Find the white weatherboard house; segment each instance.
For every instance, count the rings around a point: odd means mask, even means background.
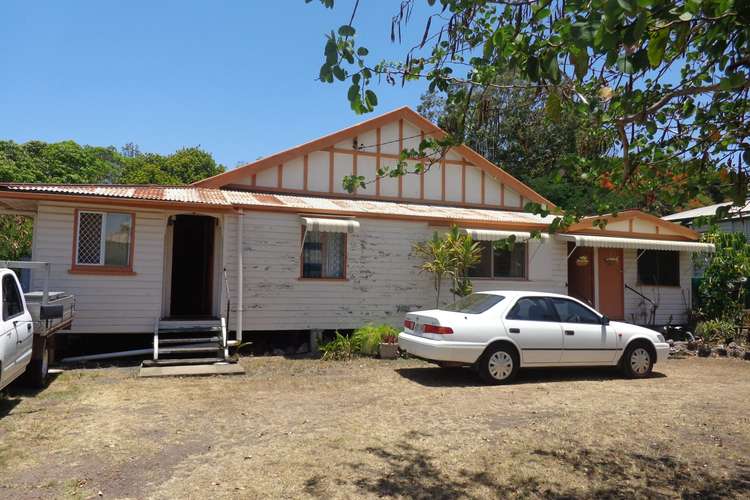
[[[546,230],[549,220],[522,211],[527,200],[556,208],[547,200],[468,147],[458,146],[425,174],[378,180],[350,195],[342,186],[344,176],[356,174],[373,179],[379,166],[395,163],[402,148],[416,147],[423,136],[440,136],[444,132],[411,109],[402,108],[186,187],[97,185],[50,185],[8,184],[0,186],[0,205],[6,213],[22,213],[35,217],[32,259],[52,264],[51,287],[75,293],[78,308],[73,333],[151,333],[158,319],[198,320],[227,317],[230,331],[291,332],[357,328],[367,322],[402,323],[405,311],[435,305],[430,276],[419,271],[420,262],[412,247],[454,224],[470,233],[485,246],[481,262],[473,272],[475,290],[516,289],[567,293],[585,299],[611,318],[642,323],[684,322],[690,301],[691,252],[708,250],[695,231],[634,210],[609,217],[605,230],[596,228],[593,217],[573,226],[567,232],[529,240],[531,230]],[[490,242],[516,234],[514,251],[494,251]],[[652,306],[635,292],[659,301],[654,319]],[[442,297],[452,300],[447,288]]]

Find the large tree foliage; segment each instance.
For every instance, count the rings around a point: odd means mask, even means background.
[[[591,127],[589,122],[576,113],[564,110],[551,117],[547,107],[548,97],[543,89],[509,88],[496,88],[472,96],[468,104],[469,113],[464,105],[449,101],[443,93],[431,92],[424,94],[417,110],[445,130],[456,131],[458,127],[463,127],[463,141],[491,161],[521,180],[560,207],[579,213],[607,212],[630,208],[639,208],[660,215],[671,212],[692,196],[693,202],[699,205],[722,201],[710,195],[721,196],[720,177],[715,169],[705,169],[696,177],[685,177],[678,182],[654,183],[634,190],[632,184],[626,184],[623,189],[615,189],[611,173],[622,169],[622,161],[612,151],[617,136],[599,127]],[[592,178],[587,167],[598,161],[603,172],[598,178]],[[699,192],[703,188],[710,188],[705,194]]]
[[[142,153],[136,145],[128,144],[119,151],[113,147],[82,146],[72,141],[50,143],[31,141],[21,144],[10,141],[0,141],[0,182],[47,183],[71,184],[75,183],[94,184],[104,183],[141,184],[164,184],[173,185],[188,184],[224,171],[224,167],[216,163],[210,154],[197,147],[182,148],[171,154]],[[28,218],[15,216],[0,216],[0,258],[16,260],[28,254],[31,246],[32,224]]]
[[[674,196],[670,204],[686,201],[716,181],[710,173],[719,170],[725,183],[734,185],[735,200],[744,199],[747,190],[746,171],[750,158],[748,135],[748,98],[750,62],[750,2],[733,0],[425,0],[433,11],[418,20],[412,15],[416,0],[395,1],[390,40],[405,44],[402,59],[372,63],[367,49],[356,41],[357,1],[349,23],[328,34],[320,77],[322,82],[348,81],[348,98],[355,113],[371,112],[378,103],[373,86],[382,80],[395,85],[426,79],[431,91],[447,92],[450,104],[462,105],[468,115],[472,96],[503,88],[541,89],[546,95],[545,107],[553,118],[568,112],[616,137],[611,153],[621,159],[618,164],[589,159],[582,155],[571,158],[572,167],[598,182],[611,187]],[[405,25],[417,23],[418,38],[404,40]],[[685,189],[662,193],[659,186],[683,183]],[[463,140],[461,125],[454,134],[454,141]],[[498,80],[510,74],[518,81],[507,83]],[[319,0],[332,9],[335,0]],[[441,148],[443,144],[424,144],[424,148]]]

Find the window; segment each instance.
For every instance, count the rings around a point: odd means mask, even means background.
[[[77,222],[77,249],[74,263],[79,266],[102,266],[116,268],[130,268],[133,222],[133,215],[125,213],[79,211]]]
[[[555,322],[559,321],[558,317],[547,300],[541,297],[524,297],[519,299],[507,315],[506,319],[516,320],[539,321]]]
[[[22,299],[15,280],[11,275],[4,275],[2,282],[2,316],[4,321],[11,319],[23,313],[24,312]]]
[[[645,250],[637,250],[639,256],[637,268],[638,272],[638,282],[643,285],[664,286],[679,286],[679,252],[675,251]]]
[[[307,231],[305,235],[302,259],[302,278],[345,279],[346,255],[346,245],[347,241],[345,233],[322,232],[316,231]]]
[[[479,293],[471,294],[459,300],[451,306],[444,307],[443,310],[457,312],[465,314],[481,314],[502,301],[504,297],[499,295]]]
[[[601,324],[601,320],[599,316],[589,309],[576,302],[567,299],[555,298],[548,299],[552,304],[561,322],[588,324]]]
[[[526,274],[526,243],[515,243],[511,250],[501,249],[495,248],[494,242],[485,242],[480,242],[481,250],[481,257],[479,263],[467,271],[469,277],[484,278],[525,278]]]

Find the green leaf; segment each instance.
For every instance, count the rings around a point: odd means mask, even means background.
[[[561,113],[562,109],[560,97],[556,92],[551,92],[548,97],[546,102],[545,109],[546,115],[552,122],[559,123],[561,118]]]
[[[340,81],[344,81],[346,78],[346,72],[338,65],[332,67],[332,72],[335,77]]]
[[[617,66],[620,71],[627,74],[631,74],[635,72],[632,62],[629,57],[624,55],[620,55],[617,60]]]
[[[589,57],[586,49],[582,49],[569,54],[574,65],[576,77],[580,80],[584,78],[588,71],[589,67]]]
[[[632,0],[618,0],[617,2],[622,9],[629,13],[633,13],[635,9],[635,2]]]
[[[347,94],[348,100],[352,103],[355,101],[359,100],[360,91],[359,86],[355,84],[350,86]]]
[[[532,81],[537,81],[539,77],[539,62],[537,57],[533,56],[529,56],[527,60],[526,68],[526,72],[529,77]]]
[[[367,56],[369,52],[367,48],[363,47],[359,47],[357,50],[357,55],[361,57],[363,57]]]
[[[725,91],[740,87],[747,82],[747,76],[743,73],[738,72],[736,73],[732,73],[721,79],[719,83],[720,89]]]
[[[377,97],[375,93],[371,90],[367,89],[365,93],[365,101],[370,108],[374,108],[377,104]]]
[[[652,68],[658,67],[662,62],[668,38],[668,31],[664,30],[659,30],[650,37],[647,52],[649,62]]]
[[[354,36],[355,32],[355,28],[350,25],[342,25],[339,29],[338,31],[339,35],[343,37],[347,37]]]

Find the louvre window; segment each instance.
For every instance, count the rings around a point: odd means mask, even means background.
[[[78,215],[78,222],[76,264],[83,266],[102,266],[126,268],[130,266],[130,258],[132,241],[132,215],[124,213],[87,212],[81,211]]]
[[[346,234],[342,233],[311,231],[307,231],[305,236],[302,259],[302,278],[342,279],[346,277],[345,271],[346,261]]]

